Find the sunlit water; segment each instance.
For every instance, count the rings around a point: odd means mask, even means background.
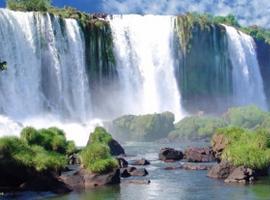
[[[53,196],[53,194],[47,193],[26,193],[16,196],[16,199],[41,199],[43,198],[57,200],[72,200],[76,199],[89,200],[135,200],[139,199],[148,200],[213,200],[219,199],[224,200],[269,200],[270,196],[270,180],[268,179],[263,180],[253,185],[246,186],[239,184],[226,184],[219,180],[211,179],[206,176],[207,171],[197,171],[175,170],[166,171],[163,168],[167,166],[176,166],[180,163],[164,163],[157,160],[159,148],[168,146],[180,149],[183,149],[190,145],[195,146],[206,145],[195,143],[173,144],[143,143],[126,143],[125,148],[128,155],[136,155],[137,158],[145,157],[151,161],[151,165],[146,167],[150,175],[139,179],[150,180],[152,182],[148,185],[140,185],[128,183],[123,179],[121,184],[118,186],[111,186],[93,189],[80,193],[72,193],[62,196]],[[129,159],[134,159],[134,157],[129,157]]]

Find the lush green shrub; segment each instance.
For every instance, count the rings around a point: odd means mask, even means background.
[[[70,154],[76,151],[75,144],[70,141],[66,140],[65,134],[62,130],[55,127],[44,129],[37,130],[32,127],[25,127],[21,132],[21,138],[30,145],[39,145],[46,149],[48,151],[54,151],[63,154]]]
[[[91,143],[84,148],[81,153],[82,162],[85,167],[91,171],[95,173],[105,173],[110,171],[116,167],[118,166],[117,161],[110,155],[110,151],[108,146],[102,143]]]
[[[252,105],[250,106],[242,107],[230,108],[224,117],[227,122],[232,126],[236,126],[244,128],[253,129],[264,121],[268,114],[257,107]]]
[[[4,137],[0,139],[0,161],[1,165],[5,167],[9,167],[10,165],[20,167],[33,168],[38,171],[56,170],[55,171],[62,169],[66,164],[66,157],[55,152],[46,151],[43,147],[34,145],[30,147],[26,142],[21,139],[14,137]]]
[[[221,119],[213,117],[195,116],[191,117],[187,117],[175,124],[175,130],[171,132],[170,132],[168,137],[171,139],[184,139],[182,138],[189,139],[211,137],[214,133],[217,128],[220,128],[226,126],[226,123]]]
[[[227,141],[227,145],[222,153],[222,159],[227,160],[234,164],[236,166],[245,166],[254,169],[264,169],[270,166],[270,135],[264,130],[251,131],[239,128],[229,127],[230,128],[225,128],[218,130],[217,134],[223,134]]]
[[[93,143],[102,143],[107,145],[112,139],[112,136],[102,127],[96,127],[93,133],[90,133],[89,140],[88,139],[88,144]]]
[[[6,3],[8,8],[12,10],[27,11],[46,11],[50,8],[51,4],[51,1],[49,0],[7,0]]]

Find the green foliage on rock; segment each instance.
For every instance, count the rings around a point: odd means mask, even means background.
[[[28,145],[24,140],[16,137],[4,137],[0,139],[0,167],[12,167],[26,168],[33,169],[39,172],[50,171],[57,171],[63,169],[66,164],[66,157],[56,152],[51,152],[46,150],[41,146],[34,145],[32,146]]]
[[[51,6],[51,0],[7,0],[6,3],[8,8],[12,10],[25,11],[47,11]]]
[[[228,128],[224,128],[219,130],[216,134],[221,134],[227,139],[227,144],[225,148],[222,153],[222,159],[230,162],[236,166],[245,166],[250,168],[255,169],[261,170],[269,167],[270,163],[270,137],[269,133],[264,130],[251,131],[239,128],[230,127]]]
[[[88,139],[88,144],[93,143],[101,143],[107,145],[108,145],[109,142],[113,139],[111,135],[107,132],[105,128],[101,127],[96,127],[93,133],[90,133],[89,140]]]
[[[61,154],[70,154],[76,151],[75,144],[71,141],[67,141],[64,133],[62,130],[55,127],[50,128],[46,129],[37,130],[31,127],[25,127],[21,132],[21,138],[30,145],[37,145],[41,146],[48,151],[53,151],[57,152]]]
[[[244,128],[251,129],[256,128],[256,126],[259,126],[265,120],[268,115],[268,114],[257,107],[253,105],[249,106],[241,107],[230,108],[228,111],[224,116],[227,122],[232,126],[236,126]]]
[[[82,151],[80,155],[81,155],[82,162],[85,168],[89,170],[94,173],[100,173],[100,174],[108,172],[112,170],[118,166],[118,164],[116,160],[111,156],[109,147],[105,144],[96,142],[98,143],[92,143],[86,146]]]
[[[113,123],[113,134],[119,138],[126,140],[145,141],[152,141],[166,137],[167,137],[168,133],[174,130],[174,116],[172,113],[168,112],[163,112],[165,113],[157,114],[153,114],[134,116],[136,115],[129,115],[123,116],[114,120],[113,119],[112,125]]]
[[[112,170],[118,166],[117,160],[113,158],[111,154],[109,146],[109,142],[113,139],[111,135],[102,127],[96,127],[94,131],[95,132],[90,133],[90,134],[87,146],[80,153],[83,165],[87,169],[94,173],[98,173],[100,174],[108,172]]]
[[[216,129],[224,127],[228,124],[222,119],[215,117],[197,116],[193,116],[191,117],[187,117],[175,124],[175,130],[169,133],[169,139],[173,140],[176,139],[196,139],[209,138],[215,133]]]

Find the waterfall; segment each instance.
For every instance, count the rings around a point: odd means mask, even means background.
[[[17,120],[19,120],[48,113],[55,115],[59,118],[64,119],[71,119],[81,121],[85,120],[91,113],[90,92],[85,70],[84,41],[83,35],[76,21],[72,19],[63,20],[48,14],[15,12],[4,9],[0,9],[0,34],[1,38],[0,47],[0,57],[8,62],[8,70],[1,73],[0,80],[0,97],[1,113],[9,116]]]
[[[110,22],[114,38],[115,52],[120,83],[122,90],[121,96],[124,100],[121,106],[125,113],[133,113],[142,114],[166,111],[174,112],[177,120],[183,116],[183,114],[180,102],[180,95],[174,71],[173,43],[174,31],[174,17],[168,16],[156,16],[148,15],[144,16],[136,15],[124,15],[122,16],[115,16],[111,17]]]
[[[232,27],[224,25],[225,26],[228,39],[228,45],[230,56],[231,61],[233,66],[232,74],[233,88],[233,103],[238,106],[241,105],[255,104],[263,109],[267,109],[266,98],[264,92],[263,83],[257,58],[254,41],[252,37],[239,31]]]

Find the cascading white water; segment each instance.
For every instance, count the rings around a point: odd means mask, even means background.
[[[0,112],[13,120],[18,121],[26,125],[32,125],[38,128],[52,126],[56,125],[65,129],[70,126],[69,136],[74,133],[73,139],[83,128],[83,126],[77,125],[63,124],[64,121],[82,122],[86,123],[91,117],[91,105],[90,90],[85,67],[85,50],[84,37],[76,21],[72,19],[61,20],[48,14],[15,12],[4,9],[0,9],[0,35],[1,39],[0,46],[0,58],[8,62],[8,70],[1,72],[0,79]],[[85,133],[87,138],[90,131],[89,125],[85,125]],[[82,145],[84,141],[79,136],[76,140],[78,145]],[[78,127],[76,131],[74,127]],[[11,130],[10,134],[14,133]]]
[[[263,109],[267,108],[266,98],[264,92],[263,83],[258,62],[255,47],[254,41],[252,37],[239,31],[232,27],[224,25],[225,26],[228,39],[228,42],[230,57],[233,67],[232,73],[233,87],[233,100],[235,105],[242,105],[255,104]]]
[[[71,19],[64,20],[62,24],[58,17],[51,17],[47,14],[14,12],[3,9],[0,9],[0,34],[1,38],[0,47],[0,58],[4,58],[8,64],[8,70],[1,73],[0,80],[0,98],[1,112],[17,120],[48,113],[52,113],[60,118],[66,118],[84,121],[91,113],[90,91],[86,76],[85,67],[84,48],[85,48],[83,36],[76,21]]]
[[[175,113],[177,119],[183,117],[183,113],[180,102],[180,96],[174,72],[173,41],[174,33],[174,17],[168,16],[156,16],[148,15],[144,16],[136,15],[125,15],[121,16],[115,16],[111,17],[110,22],[114,38],[115,52],[117,59],[117,65],[120,78],[121,86],[123,89],[122,98],[124,98],[124,105],[120,105],[124,108],[124,113],[135,113],[139,114],[144,113],[150,113],[166,111],[171,111]]]

